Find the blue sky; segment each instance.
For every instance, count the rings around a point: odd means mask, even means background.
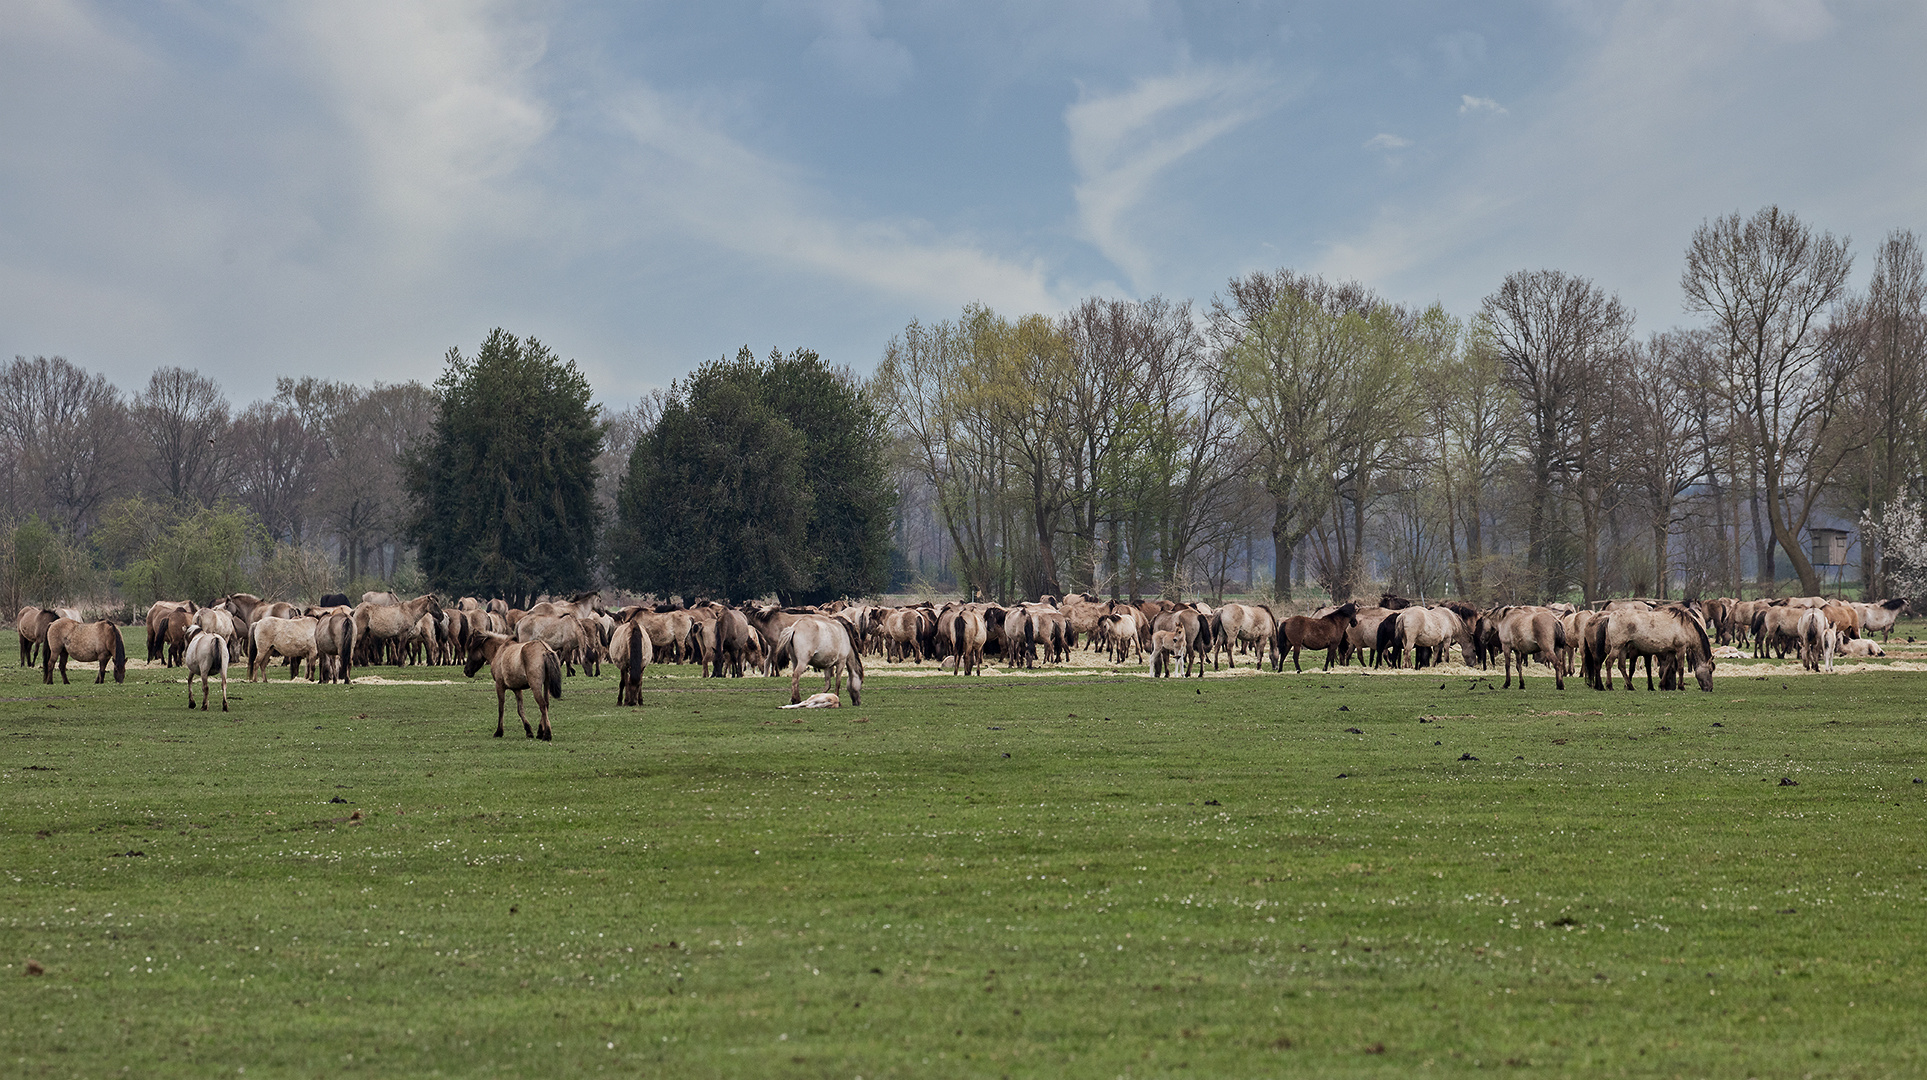
[[[1086,295],[1209,299],[1232,275],[1280,266],[1360,279],[1391,298],[1469,314],[1509,271],[1553,267],[1589,276],[1636,307],[1643,331],[1682,323],[1678,275],[1690,231],[1706,217],[1775,202],[1869,250],[1892,227],[1927,228],[1927,4],[1808,0],[1555,0],[1483,3],[975,3],[790,0],[700,4],[355,0],[321,4],[161,0],[0,0],[0,355],[62,354],[131,388],[161,363],[202,369],[242,401],[269,393],[277,373],[365,380],[433,379],[449,345],[472,349],[492,325],[537,336],[582,365],[604,400],[618,406],[735,347],[807,346],[864,372],[909,319],[944,320],[976,300],[1008,313],[1062,310]]]

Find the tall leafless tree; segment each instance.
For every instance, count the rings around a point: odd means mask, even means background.
[[[62,357],[18,357],[0,371],[0,452],[4,452],[9,490],[7,509],[14,514],[39,513],[71,536],[83,536],[92,528],[107,500],[126,486],[127,410],[119,391],[101,375],[88,373]]]
[[[1682,280],[1689,310],[1707,314],[1720,338],[1728,386],[1750,428],[1752,449],[1760,469],[1761,499],[1773,537],[1787,555],[1808,594],[1819,593],[1819,578],[1799,538],[1831,477],[1859,441],[1845,430],[1845,388],[1860,359],[1859,350],[1829,329],[1826,315],[1843,298],[1852,263],[1846,239],[1815,231],[1792,214],[1771,205],[1744,219],[1737,213],[1702,223],[1688,246]]]

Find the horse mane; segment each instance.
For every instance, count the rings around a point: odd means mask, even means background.
[[[1440,605],[1452,611],[1463,619],[1469,621],[1476,621],[1479,615],[1478,610],[1462,601],[1447,601]]]
[[[1396,611],[1412,606],[1413,600],[1387,592],[1382,594],[1379,601],[1379,606]]]

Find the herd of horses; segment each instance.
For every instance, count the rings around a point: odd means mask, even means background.
[[[1632,690],[1636,663],[1645,660],[1648,689],[1684,689],[1687,674],[1710,691],[1716,646],[1752,645],[1755,657],[1798,655],[1807,668],[1831,671],[1836,655],[1882,655],[1873,634],[1889,635],[1907,600],[1855,603],[1816,597],[1771,600],[1611,601],[1592,609],[1567,604],[1504,605],[1482,610],[1460,602],[1418,603],[1388,593],[1369,605],[1356,601],[1280,618],[1265,604],[1106,600],[1078,595],[1011,604],[957,601],[889,607],[845,600],[815,608],[711,601],[604,608],[596,591],[513,609],[505,601],[465,597],[446,607],[433,594],[407,599],[372,591],[353,606],[339,593],[303,607],[237,592],[207,603],[156,601],[145,620],[148,661],[186,669],[192,709],[194,678],[201,679],[200,709],[207,710],[212,678],[220,681],[225,712],[229,663],[246,659],[248,681],[267,678],[275,660],[316,682],[350,684],[357,665],[460,664],[469,678],[490,666],[498,697],[498,738],[504,734],[506,695],[513,692],[526,736],[551,740],[550,702],[562,695],[564,673],[597,675],[605,662],[617,668],[617,703],[640,705],[645,670],[651,662],[696,663],[708,678],[791,672],[791,703],[798,704],[805,670],[823,672],[826,693],[840,694],[847,683],[852,704],[860,704],[866,652],[894,662],[935,662],[962,675],[981,674],[992,656],[1013,669],[1067,662],[1080,646],[1117,664],[1144,662],[1153,676],[1199,676],[1246,658],[1280,672],[1287,656],[1300,672],[1302,654],[1324,652],[1323,670],[1350,664],[1424,668],[1447,662],[1454,647],[1470,668],[1503,667],[1507,689],[1536,661],[1548,667],[1559,690],[1575,671],[1595,689],[1611,688],[1617,671]],[[41,665],[45,682],[66,681],[68,660],[100,665],[96,682],[124,681],[126,656],[120,629],[107,620],[88,622],[74,609],[26,607],[17,616],[22,666]],[[530,725],[522,692],[532,694],[540,717]]]

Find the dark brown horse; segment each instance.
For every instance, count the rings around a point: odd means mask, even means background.
[[[1301,672],[1300,655],[1302,649],[1326,649],[1327,655],[1323,670],[1330,670],[1338,660],[1341,649],[1347,647],[1348,633],[1358,619],[1356,602],[1348,602],[1321,617],[1293,616],[1284,620],[1277,631],[1277,645],[1274,657],[1275,670],[1282,670],[1283,652],[1289,648],[1296,672]]]
[[[56,665],[60,673],[62,684],[69,683],[66,669],[69,658],[84,662],[98,662],[100,666],[96,684],[104,683],[109,662],[112,666],[116,683],[124,682],[126,658],[123,642],[117,626],[106,620],[88,624],[62,617],[48,627],[43,655],[43,681],[51,685]]]

